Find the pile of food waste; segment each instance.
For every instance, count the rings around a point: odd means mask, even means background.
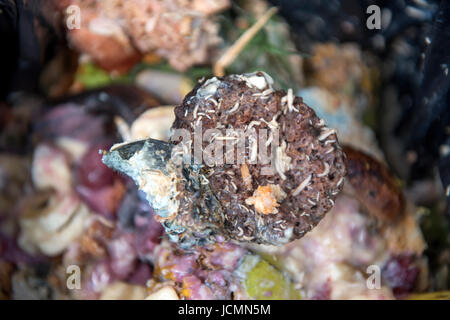
[[[450,295],[450,130],[448,62],[450,45],[443,35],[450,25],[450,5],[441,0],[377,2],[383,13],[380,30],[366,29],[366,1],[335,1],[333,6],[320,1],[142,0],[56,0],[31,2],[0,1],[1,28],[13,31],[5,52],[11,59],[2,67],[0,100],[0,299],[208,300],[449,299]]]

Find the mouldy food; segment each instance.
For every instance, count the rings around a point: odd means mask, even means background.
[[[278,245],[300,238],[314,227],[333,206],[336,197],[342,189],[345,173],[344,155],[338,143],[335,130],[327,127],[299,97],[294,97],[292,91],[274,91],[272,78],[261,71],[249,74],[232,75],[221,78],[212,78],[198,84],[175,109],[176,118],[172,128],[174,132],[179,129],[189,133],[194,140],[177,141],[173,134],[173,144],[150,139],[115,146],[102,157],[105,164],[130,176],[144,192],[171,240],[185,247],[200,243],[231,239],[239,241]],[[200,150],[203,154],[203,161],[198,161],[194,133],[200,130],[202,141]],[[207,150],[222,150],[225,158],[207,157]],[[239,141],[243,141],[242,160],[237,159]],[[186,162],[186,155],[194,155],[194,161]],[[233,149],[232,161],[226,158]],[[266,141],[262,140],[262,133],[266,133]],[[267,164],[262,158],[266,154]]]
[[[208,62],[211,57],[211,52],[220,42],[217,23],[213,19],[214,15],[226,9],[230,4],[228,0],[202,1],[204,0],[187,1],[171,0],[167,1],[143,0],[113,1],[83,0],[66,0],[57,4],[62,11],[77,6],[82,14],[79,28],[69,29],[67,34],[70,45],[79,51],[86,54],[102,67],[108,70],[125,71],[129,69],[140,59],[143,54],[153,53],[166,58],[171,66],[180,71],[184,71],[193,65]],[[65,18],[70,21],[71,16],[68,10]]]
[[[148,282],[151,299],[159,297],[163,295],[170,299],[200,299],[204,300],[213,299],[253,299],[260,300],[301,299],[301,295],[288,275],[258,255],[254,254],[238,245],[230,243],[218,243],[204,246],[190,250],[180,250],[178,246],[165,239],[154,251],[154,263],[155,267],[154,278]]]
[[[301,298],[300,292],[296,290],[294,285],[288,277],[266,261],[262,259],[257,255],[247,255],[238,270],[238,272],[244,272],[243,282],[247,296],[257,300],[278,300],[289,299],[293,300]]]

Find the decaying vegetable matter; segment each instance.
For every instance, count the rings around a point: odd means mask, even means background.
[[[108,70],[123,71],[128,69],[141,59],[142,55],[150,53],[155,53],[168,59],[170,64],[177,69],[183,71],[193,65],[208,62],[211,58],[210,53],[220,42],[218,35],[218,27],[212,16],[224,10],[230,5],[228,0],[222,0],[206,1],[202,0],[188,1],[175,0],[171,1],[144,1],[140,0],[122,1],[66,0],[57,4],[69,18],[71,12],[70,7],[77,6],[82,14],[80,27],[68,30],[67,35],[72,46],[85,53],[97,63]]]
[[[168,300],[225,299],[449,299],[450,273],[449,181],[449,144],[448,87],[450,4],[444,0],[374,1],[381,9],[381,29],[366,29],[368,1],[327,1],[207,0],[37,0],[29,1],[0,1],[6,58],[1,69],[0,104],[0,299],[125,299]],[[82,274],[78,280],[69,276],[75,265]],[[71,289],[79,281],[80,289]]]
[[[380,219],[391,222],[395,222],[398,218],[402,216],[405,206],[405,200],[397,182],[386,166],[380,163],[366,154],[351,147],[346,146],[344,149],[347,157],[346,161],[348,172],[347,178],[349,187],[353,189],[356,198],[364,204],[367,210]]]
[[[291,91],[274,91],[271,77],[261,71],[250,74],[234,75],[203,81],[186,97],[182,105],[175,108],[176,118],[171,130],[183,129],[192,137],[198,129],[203,140],[199,150],[225,150],[225,159],[233,152],[231,164],[222,158],[197,159],[196,138],[168,143],[149,139],[115,146],[103,158],[105,164],[130,176],[146,194],[149,201],[170,238],[184,247],[204,243],[231,239],[239,241],[279,245],[300,238],[314,227],[333,206],[336,198],[342,188],[345,174],[344,155],[338,143],[335,130],[328,128],[300,98],[294,97]],[[268,154],[269,163],[261,163],[261,154]],[[243,143],[242,158],[239,163],[239,143]],[[265,129],[267,140],[263,140],[260,129]],[[193,159],[187,164],[185,160],[192,153]],[[242,140],[243,131],[249,136],[247,140]],[[231,143],[231,149],[227,149],[225,141]]]

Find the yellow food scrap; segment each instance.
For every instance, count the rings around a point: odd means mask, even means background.
[[[249,298],[259,300],[299,300],[302,298],[299,290],[295,289],[295,285],[286,274],[273,266],[273,265],[257,256],[253,255],[246,256],[240,267],[240,271],[242,270],[246,275],[242,281],[246,292]]]
[[[279,185],[272,185],[270,184],[266,186],[259,186],[254,192],[252,197],[246,199],[246,204],[250,205],[254,205],[257,212],[263,214],[276,214],[278,211],[279,203],[286,197],[286,193],[283,191]]]
[[[411,294],[404,298],[402,299],[407,300],[450,300],[450,291],[439,291],[441,292],[421,293],[417,293]]]
[[[181,296],[188,299],[192,296],[192,289],[196,284],[196,283],[193,277],[188,276],[188,277],[183,278],[182,283],[182,289],[180,293]]]

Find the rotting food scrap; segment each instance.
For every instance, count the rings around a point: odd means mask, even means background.
[[[172,127],[173,132],[183,129],[193,136],[193,140],[177,140],[172,136],[172,144],[149,139],[113,147],[102,159],[107,165],[132,177],[144,192],[171,240],[184,247],[205,243],[232,239],[237,241],[279,245],[300,238],[314,227],[333,206],[336,197],[342,189],[346,171],[343,152],[337,141],[335,130],[328,128],[299,97],[294,97],[291,89],[287,92],[273,90],[271,77],[261,71],[255,73],[214,78],[199,83],[175,110],[176,119]],[[198,130],[201,134],[201,143],[196,142],[195,134]],[[204,158],[198,160],[198,143]],[[186,155],[195,155],[186,163]],[[216,156],[222,151],[225,159]]]
[[[230,4],[228,0],[199,0],[189,1],[171,0],[167,1],[151,0],[105,1],[93,0],[60,0],[55,2],[62,12],[77,6],[82,13],[81,25],[67,32],[69,43],[77,50],[87,54],[98,64],[108,70],[124,71],[128,70],[140,59],[142,54],[154,53],[159,56],[167,58],[170,65],[180,71],[184,71],[193,65],[207,62],[211,57],[211,53],[220,42],[218,35],[218,26],[212,17],[227,8]]]

